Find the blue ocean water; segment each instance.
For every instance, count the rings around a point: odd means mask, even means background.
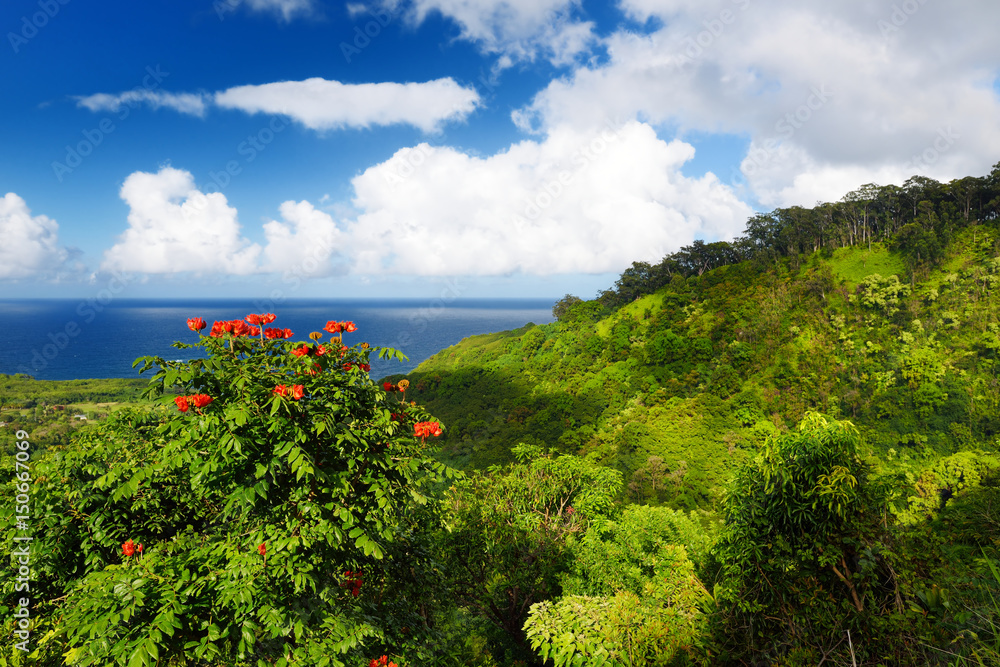
[[[198,355],[199,349],[179,350],[170,346],[174,341],[197,342],[197,336],[185,326],[188,318],[203,317],[210,327],[213,321],[238,319],[262,310],[250,299],[195,300],[191,299],[115,299],[105,304],[92,300],[24,300],[0,300],[2,343],[0,347],[0,374],[25,373],[44,380],[140,377],[131,365],[139,356],[154,355],[169,359],[185,359]],[[399,349],[409,358],[409,362],[372,360],[372,378],[410,371],[424,359],[470,335],[515,329],[529,322],[541,324],[553,321],[551,309],[555,299],[470,299],[440,300],[401,299],[397,300],[289,300],[270,309],[279,316],[271,326],[292,329],[295,340],[308,341],[309,332],[320,331],[328,320],[354,321],[359,330],[344,336],[347,346],[360,342]]]

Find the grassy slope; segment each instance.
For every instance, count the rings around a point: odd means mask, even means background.
[[[765,267],[729,266],[686,281],[681,279],[597,322],[561,323],[469,338],[424,362],[411,375],[413,398],[425,403],[445,423],[444,454],[453,464],[477,468],[508,460],[510,446],[522,441],[590,455],[629,474],[644,468],[630,490],[633,501],[665,502],[682,507],[706,506],[718,497],[732,466],[753,452],[766,433],[793,426],[808,409],[853,420],[865,434],[875,456],[916,474],[944,456],[963,450],[995,447],[1000,425],[1000,388],[997,377],[1000,232],[981,226],[961,233],[941,267],[917,277],[912,294],[902,300],[898,312],[863,305],[858,293],[860,281],[871,274],[898,275],[908,285],[901,261],[882,247],[843,249],[826,258],[816,255],[793,268],[786,263]]]

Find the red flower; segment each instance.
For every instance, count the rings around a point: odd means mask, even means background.
[[[414,426],[414,436],[424,440],[428,437],[441,435],[442,431],[438,422],[417,422]]]
[[[181,412],[185,412],[189,409],[189,405],[188,398],[183,396],[179,396],[174,399],[174,401],[178,408]]]
[[[340,333],[342,330],[341,323],[334,321],[328,321],[324,328],[324,330],[330,333],[335,334]]]
[[[200,318],[188,318],[187,323],[188,327],[193,331],[199,331],[205,328],[207,324],[204,319]]]
[[[257,549],[259,554],[263,556],[265,555],[266,551],[266,543],[261,543],[258,547]]]
[[[250,332],[250,327],[245,321],[241,320],[235,320],[231,322],[232,326],[232,333],[236,336],[240,336],[240,337],[248,335]]]
[[[340,322],[343,331],[348,332],[353,332],[357,330],[356,325],[352,322],[349,321],[345,322]]]
[[[343,576],[348,580],[341,584],[341,588],[350,589],[353,596],[356,597],[360,594],[360,589],[363,583],[361,571],[354,572],[350,571],[346,571]]]
[[[255,326],[250,326],[248,330],[249,335],[254,337],[259,336],[261,331],[259,327]]]
[[[370,372],[370,365],[366,363],[362,363],[364,364],[359,364],[359,367],[365,372]]]
[[[383,383],[383,385],[384,391],[388,392],[392,392],[395,391],[395,387],[393,383],[387,381]]]
[[[127,557],[133,556],[135,549],[132,539],[128,539],[125,543],[122,544],[122,550],[123,554]]]
[[[244,319],[251,324],[258,325],[268,324],[274,321],[276,317],[273,313],[267,314],[250,314]]]
[[[280,339],[285,338],[285,331],[281,329],[273,328],[265,328],[264,333],[265,337],[269,339]]]
[[[141,544],[137,545],[136,549],[139,554],[141,554],[143,550],[143,545],[140,543]]]
[[[322,345],[318,345],[315,349],[315,353],[317,356],[321,356],[327,353],[327,349]]]
[[[200,408],[204,407],[213,402],[213,398],[205,394],[197,394],[197,395],[188,396],[188,400],[196,406],[194,407]]]
[[[292,396],[294,400],[298,400],[302,398],[304,394],[304,389],[303,385],[293,385],[291,388]]]
[[[306,344],[292,350],[292,354],[299,357],[309,354],[309,348]]]
[[[278,385],[272,390],[272,394],[280,396],[285,396],[287,393],[287,389],[285,385]]]
[[[350,362],[346,362],[343,366],[343,370],[348,371],[349,371],[353,368],[353,364]]]
[[[228,333],[237,336],[245,336],[252,333],[253,329],[243,320],[233,320],[229,321],[218,321],[214,322],[210,335],[213,337],[221,337]],[[256,333],[259,334],[259,328]]]

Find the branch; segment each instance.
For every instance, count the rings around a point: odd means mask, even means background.
[[[854,584],[838,570],[835,564],[831,563],[830,567],[835,574],[850,590],[854,605],[859,612],[863,612],[863,604],[858,595]],[[843,557],[842,556],[841,563],[844,568],[844,570],[850,574],[849,570]]]

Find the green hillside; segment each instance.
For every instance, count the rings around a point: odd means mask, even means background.
[[[419,399],[448,426],[443,449],[447,460],[463,467],[483,467],[509,460],[509,449],[519,442],[558,448],[562,453],[595,454],[600,462],[621,469],[630,479],[631,500],[661,502],[685,508],[711,505],[732,467],[754,450],[765,435],[793,427],[809,409],[855,422],[876,455],[916,470],[956,451],[995,447],[1000,426],[1000,385],[997,378],[997,353],[1000,348],[1000,235],[994,226],[960,231],[941,265],[910,286],[898,257],[883,248],[843,248],[826,257],[816,252],[794,268],[784,259],[764,269],[752,262],[723,267],[693,278],[674,277],[669,285],[614,312],[592,317],[583,302],[556,323],[467,339],[424,362],[410,376]]]

